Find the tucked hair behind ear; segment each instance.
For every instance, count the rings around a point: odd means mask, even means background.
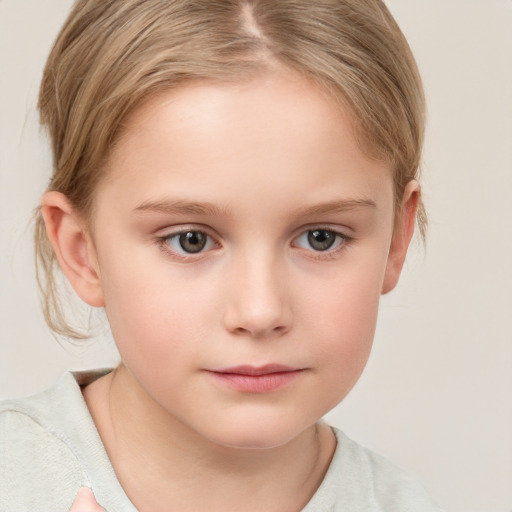
[[[276,65],[293,69],[319,84],[349,107],[360,143],[367,153],[390,164],[394,170],[395,200],[399,204],[406,184],[418,175],[424,131],[424,99],[421,81],[414,59],[405,38],[383,2],[379,0],[79,0],[75,4],[54,45],[44,71],[39,98],[40,121],[49,133],[54,157],[54,170],[49,187],[66,195],[77,212],[87,218],[94,207],[94,192],[105,171],[105,163],[122,130],[124,117],[144,98],[159,91],[173,88],[192,80],[211,80],[226,82],[246,80]],[[45,317],[51,329],[58,334],[78,339],[86,335],[71,328],[62,311],[55,279],[56,261],[46,235],[40,212],[36,212],[35,240],[39,282],[43,296]],[[426,227],[425,211],[421,203],[418,215],[419,229],[423,235]]]

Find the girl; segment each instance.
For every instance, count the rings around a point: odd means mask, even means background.
[[[396,286],[417,218],[422,233],[426,227],[417,176],[423,136],[424,102],[419,74],[405,39],[382,2],[342,0],[79,0],[65,23],[48,60],[40,90],[39,109],[52,143],[55,170],[36,219],[36,244],[46,317],[54,332],[77,339],[86,336],[70,327],[60,305],[55,272],[58,266],[83,302],[105,311],[122,360],[116,369],[64,375],[55,387],[35,397],[1,404],[0,510],[10,512],[21,510],[194,511],[210,510],[277,511],[427,511],[438,510],[421,486],[381,457],[363,448],[320,419],[347,395],[359,377],[370,353],[380,296]]]

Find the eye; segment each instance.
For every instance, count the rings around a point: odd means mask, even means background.
[[[215,245],[214,241],[206,234],[204,232],[192,230],[188,230],[170,235],[163,239],[166,245],[173,251],[180,254],[195,254],[212,249]]]
[[[301,248],[308,249],[312,249],[315,251],[322,252],[338,248],[341,245],[348,240],[348,237],[332,230],[322,229],[313,229],[315,230],[310,230],[304,233],[297,238],[294,244]]]

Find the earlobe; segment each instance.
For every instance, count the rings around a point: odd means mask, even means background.
[[[105,306],[95,249],[91,238],[66,196],[59,192],[49,191],[44,194],[41,201],[41,210],[45,222],[47,234],[52,246],[61,269],[80,298],[90,305],[96,307],[101,307]]]
[[[389,252],[385,275],[382,288],[382,294],[386,294],[393,290],[398,282],[405,260],[408,248],[414,232],[415,223],[417,210],[421,191],[418,183],[414,180],[407,184],[399,212],[393,235]]]

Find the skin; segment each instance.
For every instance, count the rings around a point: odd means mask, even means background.
[[[69,512],[104,512],[104,509],[98,505],[94,496],[93,492],[88,487],[82,487],[79,491],[75,500]]]
[[[81,298],[91,306],[104,307],[123,362],[116,371],[88,386],[83,392],[122,487],[139,510],[211,510],[277,511],[302,509],[320,485],[335,449],[335,437],[320,418],[346,396],[361,374],[370,353],[380,296],[396,286],[413,231],[419,188],[416,182],[408,184],[398,213],[394,211],[392,170],[384,163],[368,157],[356,142],[348,111],[315,86],[289,72],[276,71],[239,85],[196,83],[148,99],[129,116],[123,136],[111,154],[106,175],[96,192],[93,218],[84,221],[61,193],[47,192],[42,199],[43,213],[61,268]],[[239,365],[260,365],[283,364],[298,370],[296,378],[282,388],[263,393],[239,391],[218,380],[211,370]],[[208,241],[203,251],[189,255],[182,249],[176,232],[205,232]],[[315,228],[335,238],[332,248],[321,250],[307,238]]]

